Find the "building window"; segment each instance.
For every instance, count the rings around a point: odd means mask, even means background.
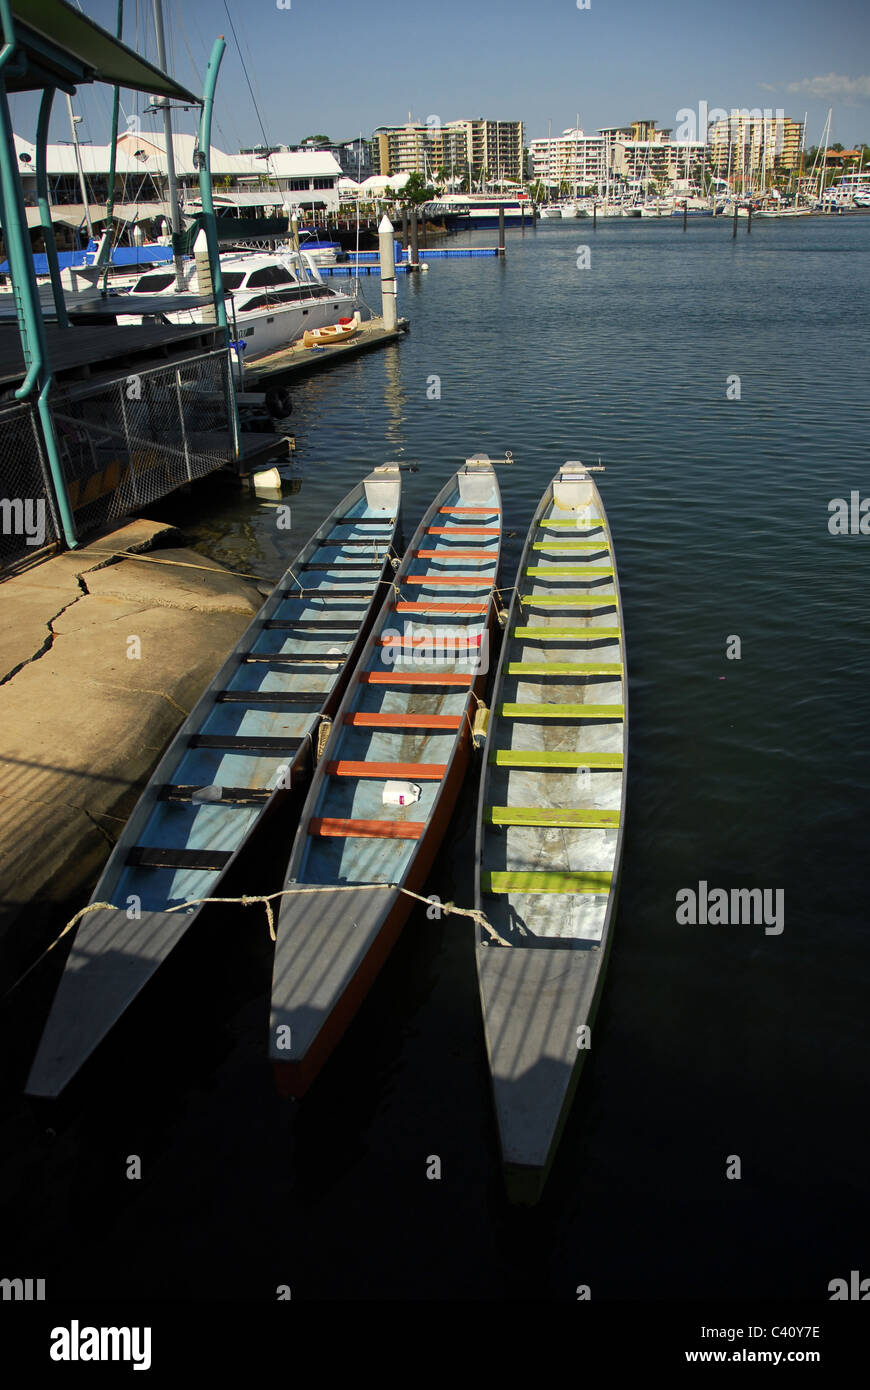
[[[334,178],[330,177],[315,177],[313,180],[313,189],[332,189],[334,186]]]
[[[308,191],[309,187],[309,180],[307,179],[294,178],[290,180],[290,191]]]

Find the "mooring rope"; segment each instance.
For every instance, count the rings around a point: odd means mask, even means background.
[[[453,902],[433,904],[432,899],[393,883],[371,883],[365,884],[330,885],[291,888],[268,894],[246,894],[236,897],[203,897],[186,901],[162,910],[167,914],[184,911],[192,907],[211,903],[236,904],[247,907],[260,902],[265,907],[270,937],[273,942],[277,940],[272,903],[274,899],[295,895],[306,895],[322,893],[358,892],[391,889],[428,906],[437,906],[439,913],[469,917],[489,933],[492,938],[503,945],[509,945],[488,921],[484,913],[477,909],[459,907]],[[116,904],[105,902],[90,903],[77,912],[43,954],[47,955],[86,915],[97,910],[120,911]]]
[[[324,591],[305,588],[291,567],[287,568],[277,581],[254,573],[230,570],[218,563],[209,565],[164,558],[133,552],[106,550],[99,550],[89,547],[88,553],[106,558],[131,559],[154,564],[195,569],[206,573],[244,578],[253,583],[269,584],[274,590],[283,578],[289,577],[298,585],[300,594],[317,595]],[[383,562],[389,560],[395,569],[400,559],[391,542],[383,553]],[[376,539],[374,545],[376,561],[382,559]],[[377,580],[376,587],[383,583],[392,584],[389,579]],[[324,561],[323,571],[330,570],[330,564]],[[336,542],[334,548],[339,548],[341,542]]]

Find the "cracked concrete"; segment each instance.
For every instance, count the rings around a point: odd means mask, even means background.
[[[173,548],[150,552],[171,565],[107,558],[105,551],[136,551],[165,537],[169,529],[149,522],[135,522],[79,551],[59,556],[4,583],[2,591],[4,621],[0,635],[0,987],[44,945],[45,923],[60,904],[84,905],[95,880],[148,777],[173,734],[262,602],[256,586],[190,550]]]

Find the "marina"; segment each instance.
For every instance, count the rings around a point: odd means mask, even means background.
[[[64,224],[45,211],[44,35],[15,0],[16,81],[43,112],[32,144],[7,142],[1,201],[10,278],[0,310],[1,576],[6,607],[0,646],[0,1036],[4,1286],[29,1273],[57,1299],[133,1308],[221,1295],[259,1307],[277,1301],[544,1301],[639,1304],[826,1299],[829,1277],[858,1263],[848,1236],[864,1219],[862,1088],[866,1082],[866,858],[861,844],[869,665],[859,598],[867,577],[858,503],[865,469],[866,173],[818,153],[814,195],[802,170],[807,120],[793,122],[794,186],[773,197],[773,155],[749,144],[738,169],[710,123],[708,168],[686,160],[664,184],[671,132],[648,122],[524,145],[522,122],[459,121],[380,128],[369,147],[394,160],[423,130],[426,160],[404,200],[386,173],[352,176],[323,136],[222,157],[208,138],[249,74],[237,5],[195,84],[103,33],[87,64],[93,24],[61,0],[67,82],[134,85],[158,105],[135,135],[143,166],[164,122],[195,127],[174,143],[183,243],[153,224],[113,269],[97,227],[86,253],[61,250]],[[111,207],[101,130],[52,164],[53,208]],[[607,164],[606,194],[569,172],[537,190],[566,147]],[[145,192],[172,222],[164,142]],[[477,184],[459,160],[464,141],[481,152]],[[298,129],[338,131],[325,114]],[[18,92],[0,80],[0,115]],[[785,902],[771,931],[764,904]]]

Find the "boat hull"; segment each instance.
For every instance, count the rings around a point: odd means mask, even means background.
[[[306,1049],[298,1062],[272,1062],[277,1089],[284,1098],[301,1099],[312,1085],[346,1032],[371,989],[416,904],[414,899],[397,889],[386,887],[317,896],[316,909],[326,918],[322,927],[312,929],[309,923],[310,903],[303,897],[296,901],[282,924],[282,932],[296,932],[307,938],[305,963],[296,975],[297,997],[308,1002],[315,972],[322,973],[323,952],[329,951],[336,980],[323,1004],[322,1025],[308,1028],[299,1039],[298,1010],[291,998],[282,1009],[273,1011],[272,1035],[284,1025],[294,1031],[296,1047],[302,1044]],[[451,820],[470,759],[470,736],[466,728],[428,833],[402,887],[420,895]],[[336,949],[336,927],[347,936],[349,920],[351,933],[360,939]]]
[[[501,501],[490,461],[474,458],[441,491],[417,529],[395,578],[394,594],[368,640],[316,772],[292,850],[278,926],[273,979],[269,1050],[280,1091],[297,1097],[306,1093],[361,1005],[415,903],[406,891],[420,894],[452,816],[471,753],[473,709],[485,690],[488,662],[482,659],[493,633],[501,537]],[[404,621],[402,632],[387,624]]]
[[[153,773],[110,856],[90,903],[111,905],[82,917],[27,1081],[27,1094],[54,1098],[65,1088],[198,918],[204,900],[219,895],[255,832],[282,806],[290,810],[311,770],[312,741],[321,720],[333,715],[383,598],[383,583],[399,523],[400,473],[396,467],[374,473],[347,496],[296,557],[176,734]],[[373,548],[379,558],[367,565],[351,563],[362,598],[335,599],[354,583],[331,552],[349,553],[348,538],[333,534],[348,530],[361,537],[355,545]],[[345,520],[345,514],[358,507],[361,526]],[[322,564],[310,557],[326,550]],[[368,506],[368,486],[377,500]],[[372,546],[372,526],[380,533]],[[396,514],[380,518],[392,506]]]
[[[478,808],[476,903],[508,944],[500,947],[479,934],[476,955],[481,1004],[505,1180],[511,1200],[534,1202],[544,1186],[588,1048],[612,935],[622,857],[627,745],[627,709],[621,603],[612,544],[601,499],[588,473],[565,466],[544,495],[527,536],[494,688],[492,716]]]

